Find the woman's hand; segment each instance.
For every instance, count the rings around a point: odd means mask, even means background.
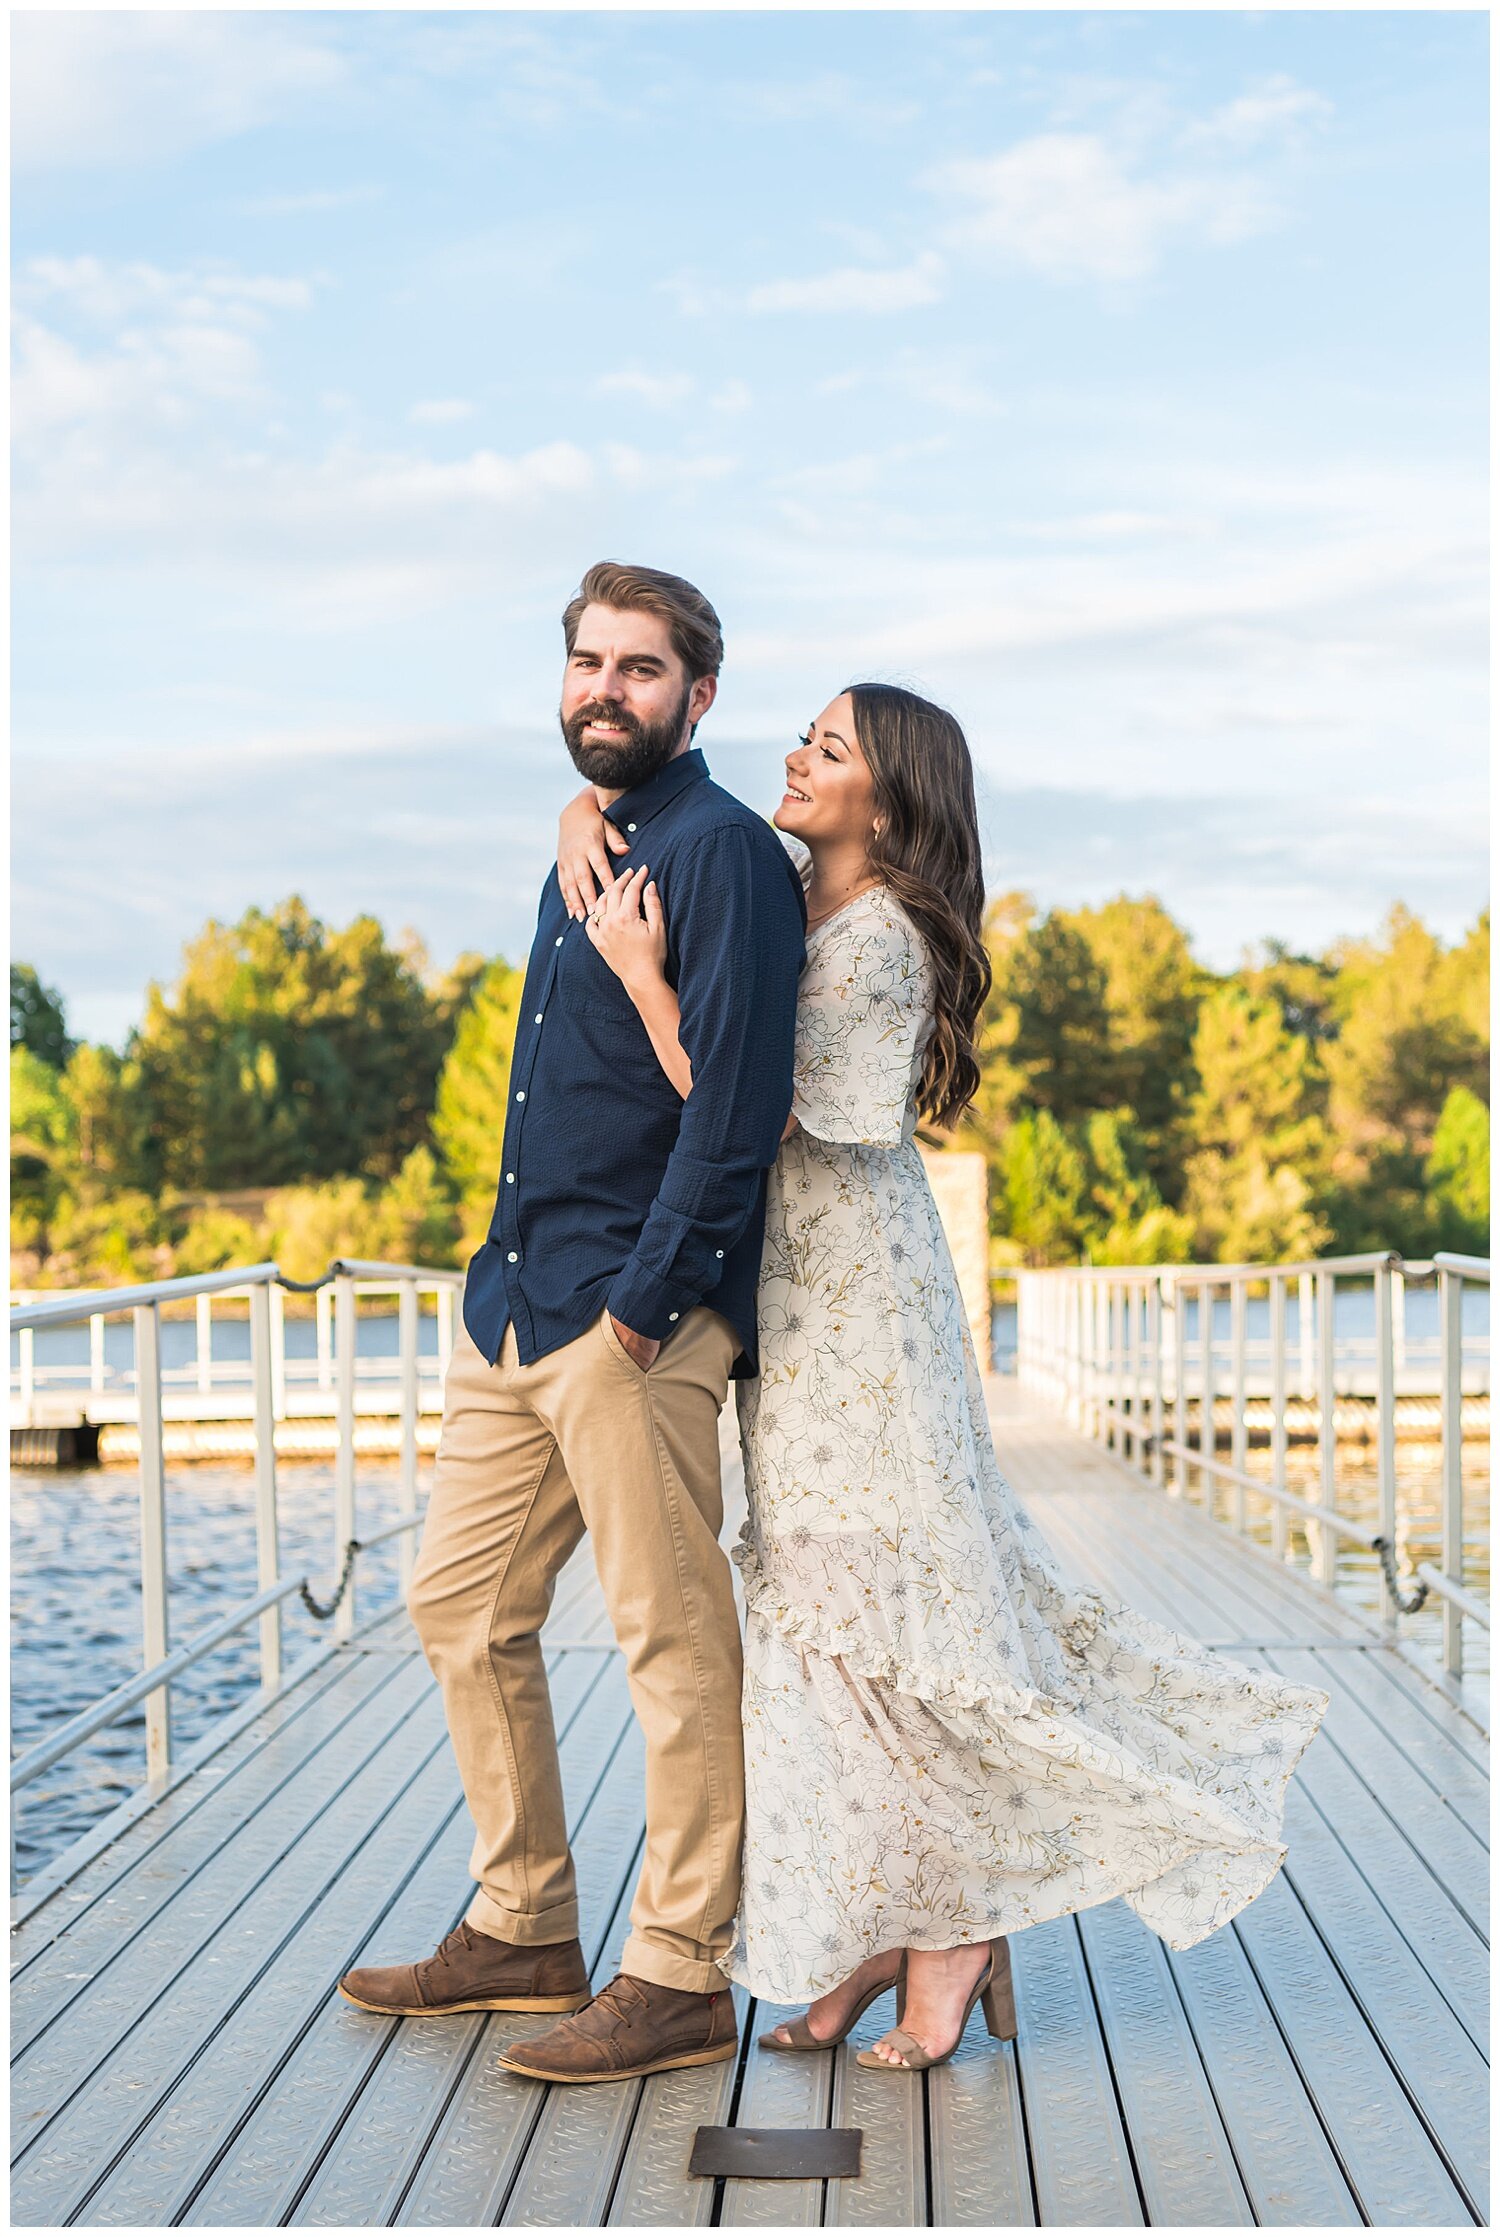
[[[608,854],[629,851],[630,840],[600,813],[594,789],[590,784],[571,800],[560,816],[557,863],[561,893],[570,918],[585,919],[599,895],[615,883]]]
[[[643,864],[632,873],[610,883],[585,920],[588,938],[633,996],[665,982],[667,943],[663,913],[655,884],[648,881],[647,867]]]

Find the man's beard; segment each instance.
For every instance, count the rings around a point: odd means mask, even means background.
[[[587,781],[613,790],[626,791],[646,781],[673,758],[683,737],[692,683],[687,684],[677,708],[656,724],[644,724],[619,705],[592,700],[568,718],[559,717],[567,748],[577,769]],[[586,741],[583,734],[591,722],[609,722],[628,733],[619,742]]]

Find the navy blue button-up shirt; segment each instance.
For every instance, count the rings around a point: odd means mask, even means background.
[[[507,1323],[513,1320],[523,1365],[580,1336],[605,1309],[638,1334],[667,1341],[690,1308],[705,1302],[728,1318],[743,1344],[733,1374],[757,1373],[755,1294],[762,1251],[766,1181],[791,1104],[794,1010],[804,954],[805,906],[799,876],[774,829],[711,781],[701,750],[689,749],[605,811],[633,845],[613,862],[617,877],[645,861],[664,905],[669,975],[679,997],[681,1043],[692,1065],[693,1087],[685,1102],[667,1078],[626,989],[564,906],[555,865],[545,884],[523,993],[507,1096],[501,1174],[489,1234],[470,1262],[463,1302],[465,1327],[487,1360],[496,1360]]]

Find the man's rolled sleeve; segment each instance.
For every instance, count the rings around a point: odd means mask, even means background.
[[[677,1141],[633,1254],[612,1284],[607,1305],[617,1321],[645,1336],[664,1340],[687,1311],[710,1296],[721,1275],[723,1258],[744,1231],[759,1201],[764,1175],[775,1156],[792,1098],[792,1061],[797,985],[804,954],[802,916],[796,892],[783,864],[745,827],[717,830],[679,866],[663,899],[677,970],[680,1040],[694,1071],[692,1089],[683,1106]]]

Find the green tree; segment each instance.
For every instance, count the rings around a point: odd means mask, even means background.
[[[1087,1214],[1082,1237],[1086,1255],[1097,1265],[1144,1265],[1181,1262],[1187,1258],[1192,1237],[1191,1221],[1164,1203],[1151,1170],[1147,1135],[1129,1108],[1090,1114],[1083,1128],[1087,1177]]]
[[[20,1041],[12,1043],[10,1058],[10,1142],[12,1209],[25,1216],[27,1240],[33,1243],[63,1195],[76,1148],[74,1115],[59,1070]]]
[[[1330,1230],[1318,1207],[1315,1181],[1323,1172],[1326,1139],[1321,1071],[1309,1043],[1287,1029],[1279,1001],[1253,995],[1232,983],[1214,991],[1202,1004],[1192,1058],[1199,1084],[1190,1104],[1187,1129],[1195,1146],[1187,1161],[1184,1207],[1193,1223],[1195,1254],[1202,1259],[1239,1263],[1314,1256],[1327,1242]]]
[[[58,1071],[65,1066],[76,1044],[67,1036],[62,998],[56,991],[43,986],[33,965],[13,962],[10,973],[10,1046],[21,1046]]]
[[[1087,939],[1055,911],[1029,926],[1002,953],[986,1011],[984,1041],[990,1061],[1001,1060],[1013,1077],[1019,1095],[1030,1108],[1049,1111],[1063,1123],[1094,1110],[1114,1107],[1116,1067],[1111,1041],[1106,974]]]
[[[1100,1089],[1108,1088],[1111,1107],[1127,1106],[1134,1115],[1138,1143],[1154,1179],[1172,1195],[1180,1177],[1179,1130],[1184,1104],[1193,1084],[1191,1057],[1199,1004],[1210,979],[1193,957],[1187,936],[1155,896],[1134,899],[1122,894],[1100,906],[1069,911],[1062,921],[1085,939],[1104,975],[1106,1045],[1099,1055]]]
[[[1233,978],[1253,997],[1274,999],[1281,1007],[1284,1023],[1289,1031],[1313,1042],[1331,1039],[1338,1029],[1335,1007],[1338,971],[1331,961],[1293,952],[1281,940],[1269,939],[1261,942],[1258,960],[1252,951]]]
[[[1487,1256],[1489,1251],[1490,1195],[1490,1116],[1488,1108],[1468,1087],[1454,1087],[1444,1103],[1425,1170],[1433,1248]]]
[[[1427,1164],[1434,1151],[1438,1123],[1452,1089],[1462,1086],[1482,1101],[1487,1084],[1488,1054],[1481,994],[1487,975],[1488,919],[1481,919],[1460,950],[1448,951],[1411,911],[1397,904],[1374,942],[1346,943],[1336,949],[1338,1037],[1325,1048],[1333,1142],[1330,1208],[1339,1246],[1347,1250],[1390,1246],[1423,1255],[1431,1246]]]
[[[1081,1252],[1087,1224],[1087,1169],[1082,1150],[1049,1110],[1021,1112],[1007,1132],[1000,1155],[1000,1197],[1005,1232],[1021,1247],[1025,1263],[1036,1266],[1064,1263]]]
[[[136,1151],[149,1183],[198,1190],[321,1179],[354,1173],[389,1179],[424,1138],[448,1034],[441,1007],[429,994],[413,961],[388,945],[376,919],[363,915],[341,930],[330,931],[294,896],[269,914],[252,908],[233,927],[211,922],[186,950],[182,972],[170,994],[152,984],[142,1025],[127,1047],[123,1085],[137,1113]]]
[[[1009,1129],[1001,1155],[1002,1217],[1026,1264],[1045,1265],[1080,1259],[1101,1264],[1145,1264],[1182,1261],[1191,1235],[1188,1222],[1164,1203],[1147,1167],[1143,1133],[1127,1109],[1094,1113],[1066,1128],[1046,1110],[1022,1112]]]
[[[472,1249],[482,1238],[495,1196],[504,1126],[506,1093],[525,972],[497,958],[478,980],[458,1023],[438,1084],[432,1132],[460,1204],[463,1242]]]

